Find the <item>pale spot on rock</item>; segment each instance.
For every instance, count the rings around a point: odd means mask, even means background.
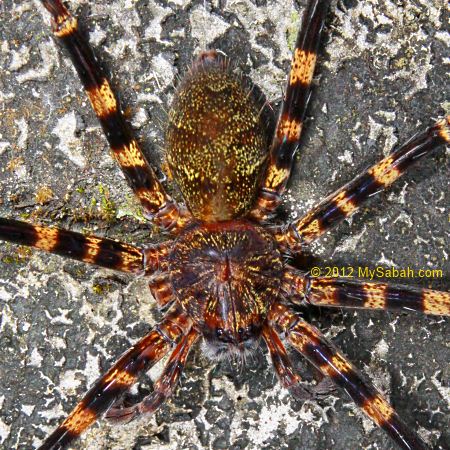
[[[52,134],[56,135],[61,140],[57,148],[68,157],[68,159],[78,166],[82,168],[86,167],[86,160],[84,156],[81,152],[81,147],[79,138],[76,137],[75,133],[77,128],[76,117],[74,111],[72,111],[58,120],[56,127],[52,130]]]

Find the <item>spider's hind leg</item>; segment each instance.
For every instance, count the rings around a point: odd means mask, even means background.
[[[53,15],[52,26],[54,35],[60,39],[69,53],[71,59],[88,96],[94,111],[104,131],[114,157],[120,166],[130,186],[140,201],[146,216],[151,219],[162,228],[176,230],[186,221],[186,212],[180,209],[166,192],[152,169],[146,160],[133,133],[123,117],[118,100],[112,89],[108,80],[97,61],[87,38],[79,31],[77,20],[59,0],[42,0],[43,5]]]
[[[292,298],[301,297],[307,302],[317,306],[384,310],[401,311],[415,311],[433,315],[450,316],[450,293],[430,289],[368,281],[348,278],[330,277],[313,277],[291,268],[285,275],[283,286],[284,291]]]
[[[301,218],[290,224],[287,230],[281,228],[276,234],[276,238],[279,242],[295,251],[301,250],[302,245],[309,244],[331,228],[340,223],[359,209],[370,197],[387,188],[403,175],[407,169],[422,157],[427,155],[436,148],[450,142],[450,115],[443,119],[438,121],[424,131],[417,134],[404,144],[397,148],[383,159],[355,178],[347,184],[333,193]]]
[[[285,388],[296,398],[300,400],[307,400],[318,399],[329,395],[333,393],[335,389],[334,384],[326,377],[320,379],[316,385],[311,387],[301,384],[301,378],[295,370],[287,353],[286,349],[277,332],[267,324],[263,329],[262,336],[269,350],[272,362],[281,385]]]
[[[303,123],[311,93],[311,87],[319,44],[321,31],[323,27],[329,4],[329,0],[310,0],[304,14],[302,24],[297,37],[285,94],[283,100],[278,121],[271,146],[268,166],[255,207],[251,212],[251,216],[262,221],[272,214],[279,204],[286,187],[292,168],[296,151],[298,147]]]

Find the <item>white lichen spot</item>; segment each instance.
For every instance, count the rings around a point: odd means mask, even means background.
[[[33,412],[36,406],[34,405],[28,405],[24,404],[21,406],[21,410],[25,415],[30,416]]]
[[[191,12],[190,17],[191,33],[193,38],[197,39],[199,44],[196,49],[196,52],[201,51],[208,48],[208,44],[224,33],[231,26],[216,15],[211,13],[204,8],[204,6],[198,6]],[[206,28],[209,32],[205,32]]]
[[[146,110],[143,108],[139,108],[134,115],[131,122],[133,127],[136,128],[140,128],[148,122],[148,116]]]
[[[379,358],[385,360],[387,359],[387,357],[389,349],[387,342],[382,338],[376,345],[374,351]]]
[[[24,83],[33,80],[43,80],[48,79],[54,67],[58,65],[59,57],[58,52],[54,43],[51,39],[50,40],[43,42],[39,44],[39,49],[42,61],[37,68],[33,68],[23,73],[18,74],[16,78],[19,83]]]
[[[0,141],[0,156],[3,155],[8,147],[12,147],[11,146],[10,142],[6,141]]]
[[[394,261],[387,259],[382,251],[382,255],[380,259],[378,260],[376,264],[382,266],[394,267],[398,267],[398,266]]]
[[[0,420],[0,444],[4,442],[9,435],[11,428],[11,426],[6,424],[1,418]]]
[[[58,308],[58,310],[61,314],[52,317],[51,318],[48,312],[49,311],[45,311],[45,313],[49,319],[51,319],[51,323],[54,324],[59,324],[72,325],[73,321],[66,316],[71,313],[71,310],[66,309]]]
[[[82,147],[79,139],[75,134],[77,127],[77,122],[75,112],[71,111],[62,117],[58,119],[56,127],[52,130],[52,134],[56,135],[60,140],[58,145],[58,149],[67,156],[69,160],[79,167],[84,168],[86,165],[86,160],[81,150]]]
[[[344,162],[348,164],[352,164],[353,162],[353,157],[352,153],[348,150],[345,150],[343,155],[338,155],[337,158],[339,161]]]
[[[17,147],[21,150],[26,150],[27,148],[28,135],[29,127],[28,129],[28,124],[24,118],[23,117],[15,121],[16,126],[19,131],[19,135],[17,141]]]
[[[163,90],[172,84],[174,79],[174,75],[173,68],[172,64],[167,61],[162,55],[158,55],[151,59],[150,70],[153,77],[158,85],[159,89]]]
[[[23,45],[17,50],[11,50],[10,52],[11,56],[11,60],[8,69],[11,71],[16,71],[20,69],[28,63],[30,54],[30,48],[24,45]]]
[[[67,398],[68,396],[75,395],[77,391],[78,386],[80,386],[81,382],[76,375],[79,374],[79,371],[73,370],[68,370],[60,374],[59,390],[60,388],[62,393],[63,397]]]
[[[15,315],[12,311],[9,305],[5,304],[0,311],[0,332],[3,332],[6,327],[10,327],[13,332],[17,334],[18,328],[18,323],[17,319]]]
[[[41,366],[41,362],[43,361],[43,357],[40,354],[37,348],[34,348],[31,353],[29,360],[29,364],[30,366],[39,367]]]
[[[445,376],[443,382],[438,380],[437,377],[441,374],[441,370],[440,370],[436,372],[435,372],[431,378],[431,381],[436,388],[444,399],[447,399],[448,403],[450,403],[450,387],[446,386]]]
[[[97,25],[95,25],[94,30],[89,33],[89,38],[90,44],[94,47],[98,46],[103,43],[106,39],[107,35],[107,33]]]
[[[356,233],[350,236],[340,243],[334,250],[331,256],[335,256],[336,253],[346,253],[346,252],[355,250],[357,248],[362,236],[366,233],[366,227],[364,226],[360,233],[356,234]]]
[[[95,356],[88,352],[86,356],[86,366],[83,373],[86,378],[86,384],[89,386],[93,385],[93,384],[101,374],[99,363],[99,356],[95,354]]]
[[[402,211],[393,222],[394,223],[401,222],[405,223],[408,227],[408,228],[412,228],[414,224],[409,215],[404,211]]]
[[[400,192],[401,193],[391,193],[388,195],[388,199],[390,202],[397,203],[402,205],[406,204],[406,199],[405,199],[409,184],[409,183],[405,181]]]
[[[159,5],[155,2],[149,2],[148,7],[149,16],[152,18],[147,28],[145,29],[144,34],[145,39],[153,39],[161,43],[167,43],[167,41],[161,39],[162,28],[161,24],[162,24],[167,16],[173,12],[171,8],[165,8]]]
[[[248,431],[248,438],[255,447],[259,448],[276,435],[280,428],[284,430],[287,434],[291,434],[299,428],[302,418],[298,415],[292,414],[292,408],[289,402],[283,403],[278,403],[275,405],[263,405],[259,416],[260,418],[258,422],[254,427],[250,427]],[[275,397],[280,397],[281,390],[278,384],[272,392]],[[308,418],[304,416],[303,419]]]

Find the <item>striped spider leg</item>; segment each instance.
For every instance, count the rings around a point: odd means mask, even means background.
[[[167,267],[167,261],[165,261],[170,243],[165,243],[149,247],[143,250],[137,247],[106,238],[94,236],[87,236],[80,233],[56,228],[39,226],[11,219],[0,218],[0,240],[12,242],[17,244],[29,246],[52,253],[110,269],[137,274],[143,273],[151,274]]]
[[[298,297],[308,303],[318,306],[399,311],[415,311],[431,315],[450,316],[450,293],[435,290],[377,282],[372,282],[349,278],[327,277],[314,277],[290,267],[285,274],[283,282],[283,289],[290,296]]]
[[[159,406],[171,392],[181,372],[182,366],[179,360],[180,348],[184,359],[197,334],[191,328],[191,322],[181,311],[178,306],[174,306],[165,316],[163,320],[119,358],[117,362],[99,379],[85,395],[68,416],[42,444],[39,450],[48,450],[66,447],[84,431],[115,404],[121,397],[137,380],[138,375],[147,371],[158,361],[170,351],[171,346],[179,342],[175,347],[162,375],[168,372],[175,375],[157,385]]]
[[[421,158],[431,153],[434,149],[450,142],[450,115],[438,121],[424,131],[417,134],[402,145],[395,149],[387,156],[321,202],[314,208],[302,217],[288,225],[287,229],[278,230],[277,240],[283,245],[293,250],[301,250],[303,245],[309,244],[328,230],[353,214],[363,204],[374,195],[388,187],[404,174],[407,169]]]
[[[334,345],[326,339],[318,329],[304,320],[301,315],[293,311],[290,307],[280,303],[274,303],[268,317],[269,326],[273,327],[296,350],[300,353],[324,375],[329,378],[338,386],[344,389],[358,406],[363,410],[365,414],[388,434],[403,450],[428,450],[427,446],[422,439],[412,428],[407,426],[380,392],[360,375],[358,371]]]
[[[188,213],[180,208],[165,191],[153,170],[148,163],[122,114],[118,100],[112,89],[109,81],[101,69],[86,38],[78,28],[78,21],[59,0],[42,0],[43,5],[51,13],[53,34],[59,39],[67,50],[91,103],[93,109],[102,127],[114,157],[120,166],[130,186],[139,200],[143,208],[145,216],[164,229],[177,231],[185,223]]]
[[[308,3],[297,37],[286,88],[276,128],[271,145],[268,164],[259,195],[251,214],[256,220],[263,220],[272,215],[280,202],[290,176],[294,161],[294,157],[299,145],[303,123],[311,94],[311,86],[315,67],[321,32],[324,24],[329,4],[329,0],[316,0]]]

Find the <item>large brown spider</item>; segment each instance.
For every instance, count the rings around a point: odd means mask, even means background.
[[[147,212],[151,213],[156,223],[178,235],[173,247],[163,243],[143,250],[104,239],[87,238],[75,233],[58,231],[4,219],[0,222],[2,238],[127,272],[141,271],[143,256],[145,273],[153,275],[152,291],[161,306],[170,308],[165,320],[141,342],[152,343],[153,349],[146,346],[145,357],[160,357],[173,341],[178,342],[169,361],[176,357],[177,365],[167,365],[163,375],[178,378],[190,344],[200,334],[204,335],[208,353],[217,357],[228,355],[228,351],[242,353],[261,333],[270,350],[282,384],[301,397],[309,394],[298,384],[299,378],[291,370],[289,361],[278,338],[278,333],[336,382],[344,386],[365,412],[406,448],[426,448],[420,438],[408,430],[378,393],[363,385],[350,365],[312,326],[303,321],[289,302],[310,303],[384,309],[409,308],[436,314],[449,314],[449,294],[324,278],[313,279],[287,265],[280,252],[297,251],[335,222],[351,214],[366,197],[359,190],[350,200],[340,192],[319,209],[318,221],[307,219],[294,222],[295,229],[273,228],[266,232],[258,226],[276,207],[290,171],[292,157],[277,158],[281,152],[293,153],[298,141],[314,65],[319,33],[326,10],[323,2],[310,2],[304,21],[313,25],[297,40],[298,60],[293,66],[286,93],[285,114],[281,116],[272,152],[256,207],[249,211],[264,169],[266,143],[258,112],[248,98],[243,100],[244,89],[215,52],[203,53],[195,65],[188,84],[181,84],[177,101],[182,104],[184,92],[195,87],[193,81],[211,76],[215,87],[226,78],[226,86],[240,102],[233,111],[246,110],[229,129],[218,133],[216,117],[230,117],[229,105],[213,117],[210,113],[219,102],[215,88],[211,103],[207,101],[204,83],[198,83],[199,93],[208,112],[197,125],[195,136],[204,130],[207,143],[213,138],[236,139],[245,154],[233,151],[233,158],[223,155],[217,170],[223,172],[219,183],[207,166],[216,162],[208,152],[200,153],[201,162],[192,167],[178,150],[180,128],[186,134],[186,126],[169,126],[167,134],[169,145],[169,167],[198,223],[168,198],[129,137],[127,146],[117,132],[117,124],[109,129],[110,142],[117,158]],[[142,353],[137,360],[120,369],[112,369],[98,382],[104,395],[86,407],[86,402],[55,433],[63,431],[64,439],[77,435],[100,414],[100,407],[106,410],[135,380],[135,371],[143,359]],[[423,140],[427,151],[448,140],[448,118],[419,135],[392,154],[393,158],[407,148],[409,154],[396,162],[386,159],[382,172],[378,163],[363,180],[365,188],[370,194],[394,181],[408,165],[424,151]],[[119,121],[120,111],[107,83],[96,67],[92,80],[85,80],[95,110],[107,132],[113,118]],[[145,410],[151,411],[169,394],[174,381],[167,385],[163,377],[156,385],[156,391],[139,408],[111,408],[106,416],[116,420],[126,420]],[[78,34],[75,23],[60,3],[45,1],[58,23],[58,17],[66,16],[55,30],[69,45]],[[226,192],[227,177],[240,171],[241,183],[228,182],[233,189]],[[300,111],[293,108],[290,99],[299,94]],[[139,187],[136,175],[146,177],[149,184],[143,189],[141,177]],[[196,98],[188,98],[187,107],[192,108]],[[396,304],[400,294],[409,300]],[[177,124],[177,117],[172,112],[171,125]],[[94,60],[86,62],[86,67],[95,68]],[[241,135],[238,130],[247,126],[251,128]],[[237,161],[233,171],[229,168],[234,157]],[[211,292],[203,291],[208,279]],[[356,184],[361,189],[361,179]]]

